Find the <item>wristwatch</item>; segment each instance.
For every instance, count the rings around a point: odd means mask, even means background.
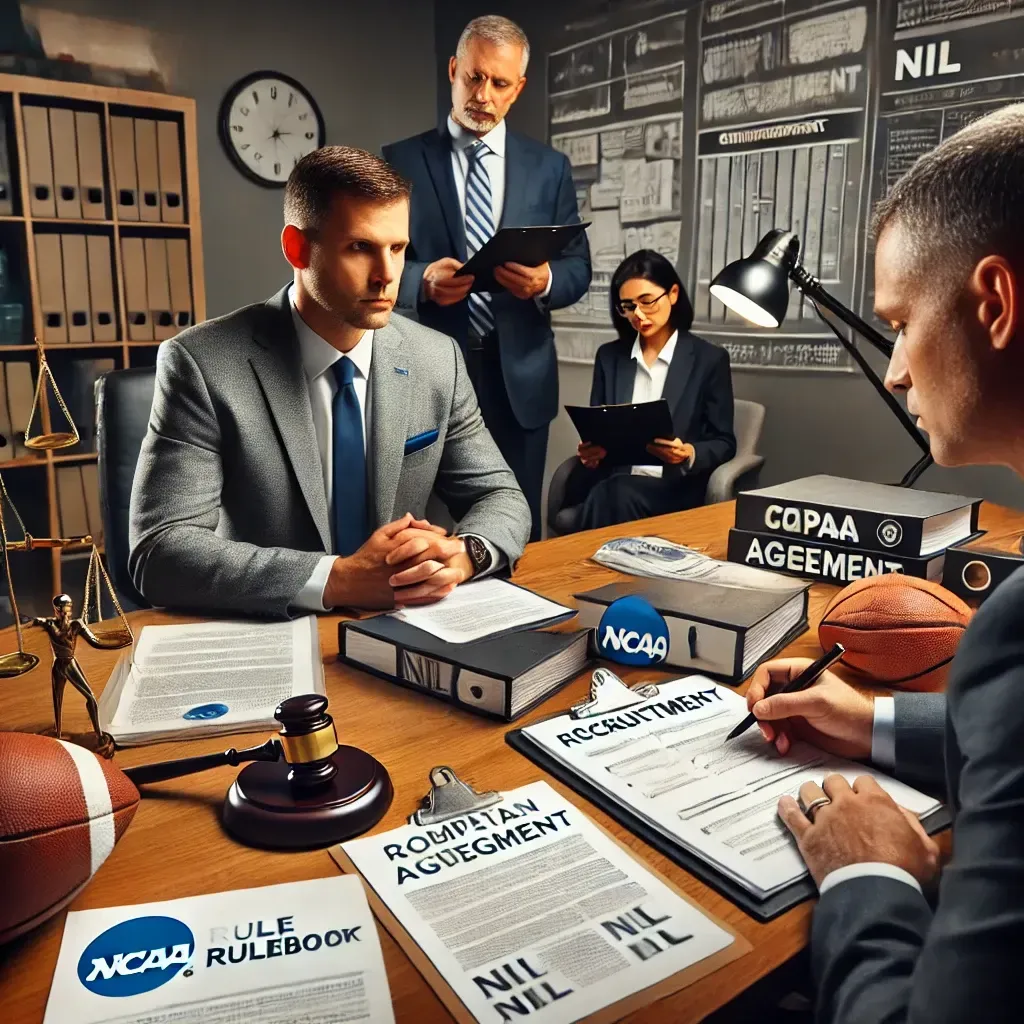
[[[461,536],[474,571],[474,576],[478,576],[488,570],[492,563],[492,555],[486,544],[478,536],[469,534]]]

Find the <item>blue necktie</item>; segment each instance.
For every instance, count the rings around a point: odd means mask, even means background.
[[[482,162],[483,153],[490,151],[483,142],[476,141],[466,149],[468,165],[466,183],[465,226],[467,253],[470,257],[483,246],[495,233],[491,187],[488,173]],[[469,296],[469,319],[472,332],[482,338],[492,332],[495,326],[490,293],[472,292]]]
[[[346,356],[335,362],[331,368],[337,387],[332,406],[333,424],[333,459],[332,510],[336,553],[343,556],[352,555],[368,538],[366,465],[363,434],[363,420],[353,381],[356,367],[353,361]]]

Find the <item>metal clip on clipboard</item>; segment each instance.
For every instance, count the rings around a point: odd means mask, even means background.
[[[574,719],[588,718],[615,712],[657,696],[659,691],[657,684],[639,684],[634,687],[630,687],[614,673],[605,668],[598,668],[592,675],[589,698],[571,706],[570,717]]]
[[[489,807],[501,801],[503,796],[497,791],[479,793],[466,783],[459,779],[451,768],[446,766],[437,766],[430,771],[431,791],[423,800],[424,805],[410,816],[410,822],[421,826],[437,824],[454,817]]]

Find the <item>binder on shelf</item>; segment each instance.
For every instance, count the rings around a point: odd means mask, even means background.
[[[88,111],[76,111],[75,119],[81,207],[83,218],[98,220],[107,219],[102,136],[99,113]]]
[[[167,223],[183,223],[185,219],[184,200],[182,188],[182,172],[181,153],[178,122],[162,120],[157,122],[157,142],[159,173],[161,219]]]
[[[56,234],[42,233],[35,235],[36,262],[43,329],[42,339],[45,345],[65,343],[69,341],[65,299],[60,237]]]
[[[46,107],[26,105],[22,107],[30,203],[30,213],[32,217],[56,217],[56,210],[48,112]]]
[[[79,189],[79,176],[74,111],[52,106],[49,110],[49,123],[54,182],[54,193],[57,218],[82,219],[82,213]]]
[[[161,220],[161,204],[157,146],[157,125],[153,119],[134,118],[134,139],[138,179],[139,219],[148,222],[156,222]]]
[[[13,181],[11,173],[11,163],[8,146],[8,128],[6,112],[0,107],[0,215],[10,215],[14,214],[13,195]]]
[[[98,466],[96,462],[88,462],[81,465],[81,470],[88,527],[87,533],[91,535],[95,544],[102,549],[103,541],[103,526],[100,506],[98,474]]]
[[[158,341],[169,338],[177,333],[171,308],[171,301],[169,287],[167,246],[163,238],[146,238],[144,241],[148,308],[152,325],[154,339]]]
[[[104,235],[88,235],[86,239],[89,284],[90,306],[92,313],[92,337],[95,342],[116,341],[118,332],[115,311],[113,284],[112,249],[110,236]]]
[[[146,280],[145,249],[142,238],[132,237],[121,238],[123,276],[128,328],[128,341],[154,341],[153,325],[148,312],[148,300]]]
[[[56,468],[55,473],[61,536],[68,537],[83,536],[89,534],[89,525],[81,467],[77,465],[63,465]]]
[[[62,257],[68,341],[72,343],[87,343],[93,340],[90,292],[89,287],[86,236],[79,234],[61,234],[60,238]]]
[[[140,220],[138,194],[138,179],[136,166],[135,138],[132,117],[111,116],[110,121],[111,144],[113,164],[115,208],[118,219],[128,221]]]
[[[166,239],[171,308],[176,329],[181,330],[193,324],[193,311],[188,244],[188,240],[183,238]]]
[[[11,424],[12,455],[16,457],[28,455],[32,451],[24,446],[25,432],[32,414],[35,385],[31,363],[24,361],[11,361],[6,363],[7,398]]]

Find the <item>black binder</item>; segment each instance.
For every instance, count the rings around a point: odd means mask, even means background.
[[[615,404],[594,406],[565,406],[566,411],[576,428],[581,440],[601,446],[607,453],[602,465],[611,466],[634,465],[665,465],[661,460],[647,452],[646,447],[658,438],[669,439],[676,437],[668,402],[662,398],[652,402]]]
[[[504,227],[500,229],[456,272],[455,276],[472,274],[475,278],[471,291],[505,291],[493,278],[493,269],[507,262],[514,262],[533,268],[558,257],[570,242],[587,228],[591,222],[579,222],[574,224],[555,226]]]
[[[611,798],[548,754],[519,728],[506,732],[505,739],[508,744],[562,783],[588,800],[660,853],[729,900],[761,924],[767,922],[817,894],[817,888],[809,875],[761,900],[705,861],[652,827],[622,804]],[[943,805],[921,820],[926,832],[934,834],[948,827],[952,819],[947,807]]]

